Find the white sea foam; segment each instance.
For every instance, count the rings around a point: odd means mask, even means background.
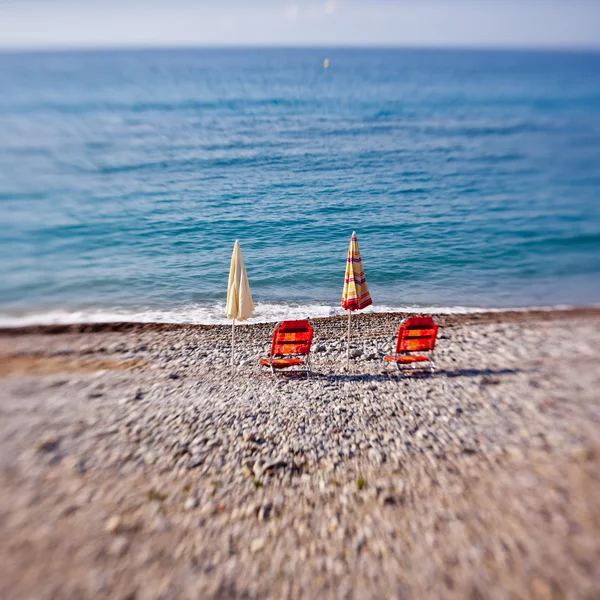
[[[212,305],[193,304],[171,309],[143,308],[90,308],[74,310],[60,309],[26,312],[18,314],[0,313],[0,327],[19,327],[33,325],[43,325],[124,322],[168,323],[213,324],[227,324],[232,322],[225,318],[225,303],[216,303]],[[245,322],[250,323],[277,322],[285,319],[326,317],[346,314],[340,307],[324,304],[293,304],[257,303],[253,316]],[[558,310],[572,308],[565,305],[545,307],[509,308],[491,308],[456,306],[450,307],[409,305],[403,306],[378,305],[369,307],[360,314],[377,313],[395,313],[468,314],[472,313],[541,310]]]

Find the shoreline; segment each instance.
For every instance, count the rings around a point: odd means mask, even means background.
[[[441,326],[450,327],[467,324],[526,321],[532,319],[579,318],[600,316],[600,307],[594,306],[555,308],[491,309],[474,310],[470,312],[452,313],[431,311],[420,313],[415,311],[405,312],[352,313],[352,323],[368,322],[373,325],[378,321],[399,321],[407,317],[418,314],[428,314],[433,316]],[[230,330],[231,324],[209,324],[148,322],[131,320],[132,321],[117,321],[28,325],[18,326],[0,326],[0,337],[40,334],[45,335],[75,334],[79,333],[158,332],[179,331],[184,330],[209,331]],[[332,316],[309,318],[316,325],[336,324],[340,322],[347,323],[347,315],[334,315]],[[238,322],[239,327],[262,330],[266,327],[274,327],[278,320],[256,323]]]

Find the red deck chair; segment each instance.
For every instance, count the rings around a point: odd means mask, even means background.
[[[278,323],[274,332],[269,357],[260,360],[261,365],[270,367],[273,373],[277,378],[277,370],[292,367],[301,367],[297,369],[306,373],[308,378],[311,373],[309,357],[314,329],[308,320],[291,320]]]
[[[398,332],[398,336],[395,355],[384,355],[384,360],[395,363],[399,371],[408,366],[412,369],[417,370],[421,365],[421,363],[426,363],[431,373],[435,370],[435,364],[433,358],[433,354],[435,346],[438,327],[431,316],[416,316],[407,318],[402,322]],[[420,354],[413,354],[416,352]]]

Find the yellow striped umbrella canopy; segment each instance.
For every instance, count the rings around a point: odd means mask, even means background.
[[[363,309],[372,304],[372,302],[364,273],[357,237],[354,231],[351,237],[347,258],[345,276],[345,280],[341,304],[343,309],[351,311]]]
[[[350,244],[347,257],[345,279],[341,304],[343,309],[348,310],[348,334],[347,353],[347,369],[349,372],[350,366],[350,333],[351,311],[363,309],[372,304],[372,300],[369,292],[364,273],[356,232],[352,232]]]

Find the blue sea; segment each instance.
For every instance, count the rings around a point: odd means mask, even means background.
[[[346,254],[352,230],[356,230],[375,310],[401,309],[458,311],[493,308],[600,304],[600,53],[378,49],[199,49],[191,50],[74,52],[0,54],[0,324],[119,320],[223,322],[230,256],[235,239],[240,239],[259,321],[303,314],[318,316],[339,313]]]

